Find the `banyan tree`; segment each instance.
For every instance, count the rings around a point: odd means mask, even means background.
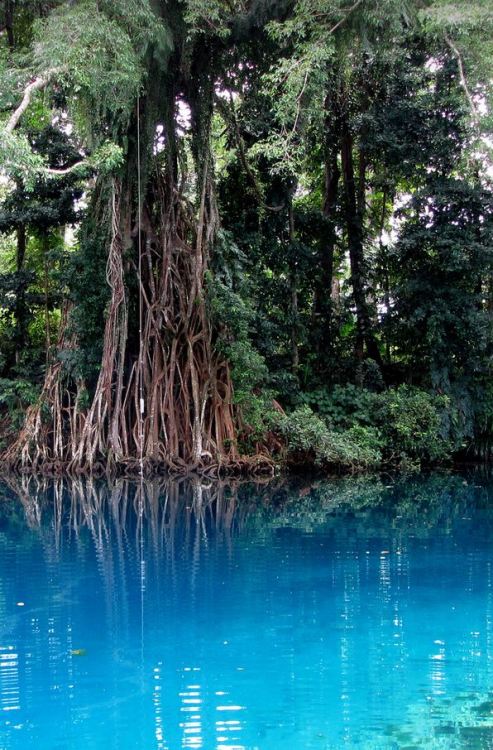
[[[36,22],[30,51],[13,84],[10,111],[1,133],[2,155],[11,172],[28,183],[33,170],[48,182],[70,172],[78,175],[86,190],[87,212],[80,234],[80,247],[91,245],[97,264],[104,255],[107,288],[100,363],[92,380],[73,362],[85,354],[77,332],[77,304],[69,290],[62,314],[57,352],[52,353],[40,399],[28,411],[22,431],[3,456],[4,463],[30,470],[89,472],[103,467],[218,471],[220,467],[238,470],[249,462],[241,458],[236,439],[240,417],[234,405],[230,368],[216,345],[216,333],[210,320],[207,293],[208,270],[220,221],[215,197],[211,134],[215,98],[221,95],[220,72],[235,45],[248,37],[256,23],[265,23],[265,13],[282,13],[277,3],[253,3],[250,10],[242,3],[208,3],[171,0],[84,0],[51,4],[48,14]],[[40,106],[64,132],[73,132],[79,141],[80,159],[67,164],[48,164],[32,153],[22,123]],[[250,466],[269,465],[259,457],[249,460]]]

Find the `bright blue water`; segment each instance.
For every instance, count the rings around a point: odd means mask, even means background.
[[[132,485],[41,484],[18,479],[0,492],[0,750],[176,750],[183,747],[210,750],[321,750],[344,748],[493,748],[493,736],[493,624],[493,493],[488,484],[457,476],[438,475],[408,480],[350,479],[330,483],[229,487],[153,483],[139,496]]]

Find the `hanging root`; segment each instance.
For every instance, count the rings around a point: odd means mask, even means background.
[[[197,224],[193,220],[193,213],[172,182],[159,173],[153,183],[153,192],[142,207],[140,230],[131,231],[132,199],[115,180],[111,198],[111,234],[107,265],[107,282],[112,293],[105,323],[101,368],[90,407],[83,412],[79,409],[80,393],[85,384],[67,382],[60,359],[49,366],[39,402],[28,410],[23,430],[1,459],[8,467],[48,473],[97,474],[105,471],[127,474],[138,473],[141,455],[146,476],[166,472],[183,475],[195,472],[214,477],[249,474],[261,476],[274,474],[274,463],[267,455],[240,457],[236,442],[237,417],[229,367],[215,351],[206,308],[204,283],[210,247],[219,222],[211,183],[205,169]],[[142,312],[142,340],[136,351],[135,321],[130,320],[125,274],[131,272],[136,274]],[[59,349],[76,344],[66,341],[66,311],[61,329]],[[127,261],[129,245],[141,253],[139,263]],[[141,413],[141,395],[145,404]]]
[[[1,457],[0,465],[23,471],[40,472],[54,475],[62,473],[66,467],[68,454],[74,450],[80,430],[85,420],[78,407],[80,394],[84,387],[84,382],[78,381],[73,389],[65,382],[61,360],[54,360],[48,366],[42,390],[37,402],[28,408],[24,424],[15,442],[9,446]],[[62,351],[73,347],[73,341],[67,341],[66,333],[67,329],[68,309],[66,305],[63,311],[57,348]]]

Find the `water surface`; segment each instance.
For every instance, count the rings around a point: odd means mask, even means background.
[[[186,747],[207,750],[335,750],[341,748],[396,750],[423,748],[493,748],[493,487],[475,477],[440,474],[403,479],[353,478],[329,482],[301,481],[264,486],[158,482],[138,486],[121,480],[112,485],[11,479],[0,488],[0,750],[175,750]]]

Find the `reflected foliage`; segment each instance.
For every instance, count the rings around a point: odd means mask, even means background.
[[[201,544],[218,537],[232,538],[250,533],[273,534],[280,527],[291,527],[310,532],[332,527],[347,536],[360,534],[367,537],[391,528],[405,535],[428,534],[432,529],[446,534],[457,522],[473,513],[484,513],[484,534],[493,529],[493,518],[486,512],[493,507],[493,488],[488,480],[488,473],[475,471],[468,473],[437,472],[428,474],[355,476],[325,480],[302,477],[259,482],[243,481],[206,482],[198,477],[179,480],[160,478],[140,483],[130,479],[119,479],[109,484],[102,480],[49,479],[30,476],[7,476],[0,485],[0,528],[13,525],[29,539],[32,529],[49,535],[54,546],[59,548],[63,538],[82,537],[88,533],[101,545],[114,533],[121,534],[130,528],[142,531],[154,550],[165,556],[177,545]]]
[[[354,477],[324,481],[309,477],[263,483],[244,482],[212,483],[202,479],[135,481],[42,480],[26,475],[6,478],[0,486],[0,552],[9,562],[9,574],[0,579],[1,649],[12,649],[11,674],[22,676],[12,692],[0,691],[0,699],[13,701],[18,712],[35,700],[29,692],[29,674],[61,689],[56,701],[64,722],[72,722],[70,690],[75,683],[77,711],[87,701],[91,738],[98,736],[101,710],[107,728],[106,690],[137,700],[132,679],[143,679],[145,703],[138,720],[139,727],[155,732],[163,725],[171,739],[166,747],[179,747],[181,729],[173,711],[183,711],[205,681],[197,705],[224,706],[230,699],[237,748],[253,746],[244,734],[259,723],[274,748],[269,721],[257,718],[258,676],[246,669],[244,678],[231,677],[253,648],[280,692],[267,698],[268,712],[280,710],[269,702],[286,701],[287,716],[300,696],[313,696],[332,715],[307,714],[307,722],[288,724],[296,747],[314,747],[311,727],[340,725],[343,708],[350,719],[345,747],[384,750],[425,749],[469,750],[489,747],[492,696],[487,692],[489,641],[490,625],[474,632],[491,607],[489,543],[493,532],[493,489],[488,475],[443,473],[426,475]],[[459,640],[450,632],[457,651],[443,655],[435,634],[443,628],[449,603],[461,597],[474,616],[457,613]],[[390,717],[370,731],[357,712],[379,710],[389,687],[407,701],[405,710],[390,709]],[[440,692],[464,668],[460,654],[477,677],[469,677],[468,687]],[[98,658],[114,679],[93,695]],[[217,747],[204,739],[214,723],[204,712],[202,747]],[[349,702],[343,707],[339,679],[347,679]],[[211,684],[221,691],[231,689],[231,699],[212,697]],[[16,574],[27,566],[35,572],[33,583]],[[111,720],[117,728],[126,720],[119,707]],[[357,675],[365,677],[365,689],[355,698]],[[433,614],[426,624],[419,619],[431,606]],[[326,749],[340,748],[326,736]],[[409,675],[410,684],[400,685],[402,674]],[[302,693],[309,673],[309,693]],[[188,674],[192,666],[204,675]],[[389,673],[380,675],[380,662]],[[258,617],[263,623],[255,636]],[[184,697],[178,710],[176,696]]]

